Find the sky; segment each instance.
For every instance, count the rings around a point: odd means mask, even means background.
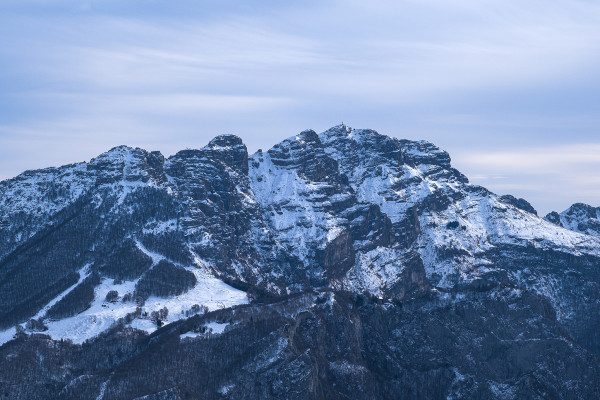
[[[371,128],[393,137],[431,141],[451,154],[453,165],[475,182],[499,194],[508,193],[528,199],[541,214],[563,210],[576,201],[600,206],[600,2],[589,0],[454,0],[334,1],[122,0],[1,0],[0,13],[0,179],[7,179],[27,170],[88,160],[120,143],[160,151],[167,156],[185,148],[200,148],[216,135],[227,133],[240,135],[251,152],[266,148],[309,127],[319,132],[342,122],[354,128]]]

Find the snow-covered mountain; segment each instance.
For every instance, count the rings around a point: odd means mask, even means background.
[[[598,393],[600,341],[600,248],[599,209],[577,204],[565,212],[540,218],[527,200],[498,195],[474,184],[452,166],[449,154],[428,142],[395,139],[368,129],[359,130],[340,125],[318,134],[310,129],[250,156],[240,138],[230,135],[218,136],[202,149],[182,151],[170,157],[120,145],[87,163],[27,172],[0,184],[0,344],[7,355],[5,365],[24,359],[27,347],[43,354],[59,339],[71,341],[62,353],[71,365],[78,350],[93,358],[100,347],[117,340],[120,353],[98,373],[83,365],[60,372],[38,360],[33,368],[45,368],[56,383],[56,391],[66,398],[90,392],[110,398],[135,398],[158,392],[162,398],[256,398],[292,385],[309,398],[344,398],[336,383],[354,382],[364,397],[419,397],[416,385],[423,379],[435,379],[440,385],[428,397],[535,398],[550,393],[561,398]],[[207,331],[239,346],[230,362],[247,372],[263,373],[267,392],[247,390],[248,380],[225,375],[213,378],[222,386],[155,383],[151,389],[131,389],[126,382],[111,378],[124,364],[141,362],[142,353],[159,351],[161,338],[176,336],[180,342],[174,353],[207,340]],[[553,377],[569,372],[569,379],[559,385]],[[373,387],[376,381],[389,386],[389,393]],[[0,374],[0,382],[13,382],[10,373]],[[308,370],[310,378],[293,378]],[[417,379],[413,371],[426,371]],[[583,381],[595,375],[596,383]],[[377,336],[379,345],[369,344]]]
[[[600,207],[593,207],[589,205],[581,203],[576,203],[561,213],[553,212],[546,215],[545,219],[555,224],[570,230],[581,233],[598,237],[600,237]]]

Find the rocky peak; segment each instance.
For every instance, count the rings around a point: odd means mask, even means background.
[[[271,148],[268,152],[274,165],[287,168],[296,169],[300,175],[314,182],[343,183],[343,179],[339,174],[337,161],[326,154],[324,146],[316,132],[312,130],[305,130],[296,136],[285,140]]]
[[[574,203],[569,209],[565,211],[565,215],[569,215],[587,218],[598,218],[600,211],[600,207],[594,207],[590,205],[583,203]]]
[[[350,136],[355,130],[355,129],[348,126],[342,123],[343,124],[340,124],[330,128],[321,134],[321,136],[332,137],[342,138]]]
[[[344,126],[339,125],[330,129],[320,134],[320,139],[327,149],[327,153],[333,158],[337,160],[343,173],[352,176],[351,171],[357,166],[362,164],[368,167],[376,167],[391,160],[395,160],[399,161],[399,157],[392,157],[388,160],[382,159],[382,153],[377,149],[381,147],[374,144],[377,142],[377,133],[373,131],[367,131],[357,130]]]
[[[207,196],[210,192],[223,190],[222,184],[228,187],[233,184],[230,180],[248,175],[248,157],[247,148],[239,137],[232,135],[222,135],[214,138],[203,149],[187,149],[178,152],[166,161],[165,166],[167,173],[180,188],[194,199],[201,199]]]
[[[517,198],[511,195],[504,195],[500,197],[500,200],[504,202],[512,205],[520,209],[531,213],[537,215],[537,212],[531,204],[526,200],[522,198]]]
[[[155,181],[161,181],[163,177],[162,170],[162,166],[164,162],[164,158],[160,152],[151,152],[138,148],[122,145],[113,148],[90,161],[87,166],[87,170],[94,173],[97,177],[97,183],[110,183],[118,181],[141,181],[146,182],[152,179]]]
[[[544,219],[554,224],[561,226],[560,215],[558,212],[554,211],[552,211],[544,217]]]
[[[426,141],[419,141],[401,140],[380,134],[372,129],[356,129],[342,125],[337,125],[320,134],[321,141],[327,148],[327,152],[340,163],[342,171],[351,175],[350,171],[360,164],[371,169],[385,166],[393,168],[398,168],[404,164],[414,167],[421,165],[430,165],[451,170],[450,157],[447,152]]]
[[[419,141],[400,140],[404,160],[408,163],[414,165],[422,164],[437,165],[447,169],[451,168],[451,159],[448,153],[431,143],[423,140]]]
[[[561,213],[552,212],[545,216],[546,220],[560,226],[573,231],[586,234],[600,237],[600,207],[595,207],[582,203],[576,203]]]
[[[307,129],[303,131],[297,136],[296,135],[296,140],[301,141],[303,141],[313,143],[318,143],[318,145],[321,145],[320,140],[318,135],[314,130],[310,129]]]
[[[224,147],[222,148],[241,146],[245,146],[241,138],[235,135],[229,134],[225,134],[223,135],[219,135],[214,138],[209,142],[208,147]]]
[[[88,164],[90,169],[100,169],[100,167],[108,167],[117,165],[122,165],[125,161],[136,149],[125,145],[121,145],[112,148],[109,150],[92,159]],[[145,150],[137,149],[143,151]]]
[[[247,148],[240,137],[233,135],[220,135],[211,140],[208,145],[201,149],[203,153],[212,158],[221,162],[231,168],[245,175],[248,175],[248,155]]]
[[[220,135],[211,140],[206,146],[201,149],[191,149],[181,150],[167,160],[167,167],[171,173],[177,175],[181,175],[184,169],[189,171],[193,175],[192,171],[198,168],[205,170],[207,168],[215,168],[217,164],[223,167],[230,168],[234,171],[243,175],[247,175],[248,171],[248,154],[247,149],[241,138],[234,135]],[[174,171],[179,169],[179,172]]]

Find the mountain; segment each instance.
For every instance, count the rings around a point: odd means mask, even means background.
[[[581,203],[576,203],[561,213],[551,212],[543,218],[557,225],[573,231],[593,236],[600,237],[600,207],[593,207],[589,205]]]
[[[596,398],[600,393],[600,244],[592,214],[575,211],[541,219],[527,200],[497,195],[475,184],[452,166],[449,154],[428,142],[395,139],[368,129],[359,130],[340,125],[318,134],[310,129],[250,156],[240,137],[220,135],[203,148],[184,150],[168,158],[139,148],[119,146],[86,163],[26,172],[0,185],[0,398],[131,399],[316,398]]]

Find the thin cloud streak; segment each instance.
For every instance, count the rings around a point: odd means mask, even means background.
[[[485,186],[499,194],[510,193],[526,197],[545,214],[551,211],[562,211],[574,202],[573,198],[577,197],[577,201],[590,203],[596,206],[600,205],[600,143],[588,143],[551,146],[543,146],[535,148],[489,152],[479,150],[454,154],[455,165],[469,176],[472,182]],[[468,175],[471,171],[479,171],[480,174]]]
[[[478,166],[488,169],[494,168],[509,172],[517,172],[526,170],[530,173],[538,173],[542,174],[557,171],[561,171],[573,166],[588,167],[595,165],[600,166],[600,143],[589,143],[527,149],[493,152],[484,152],[461,154],[459,156],[462,163]],[[599,167],[596,171],[600,171]]]

